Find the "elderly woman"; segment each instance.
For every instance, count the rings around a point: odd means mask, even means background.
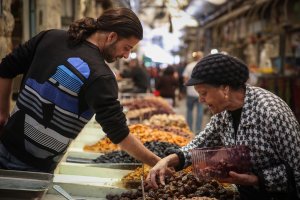
[[[272,93],[264,89],[246,84],[249,76],[249,72],[247,67],[243,62],[236,58],[228,55],[218,53],[209,55],[198,62],[193,70],[192,74],[186,85],[190,86],[193,85],[198,93],[200,102],[207,104],[213,114],[212,118],[203,131],[198,135],[187,145],[169,155],[158,162],[151,170],[147,179],[148,183],[154,187],[158,187],[155,179],[159,177],[161,183],[164,184],[164,177],[170,170],[168,169],[173,167],[178,170],[191,165],[191,157],[190,150],[194,148],[221,146],[245,145],[249,147],[252,165],[251,174],[239,174],[233,171],[229,172],[229,182],[237,185],[241,199],[295,199],[299,198],[300,183],[300,126],[292,112],[286,103],[281,99]]]

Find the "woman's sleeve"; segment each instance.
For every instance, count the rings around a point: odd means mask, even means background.
[[[211,118],[210,122],[206,125],[205,129],[199,133],[198,134],[190,143],[185,146],[181,148],[181,150],[184,156],[184,160],[180,160],[182,167],[185,167],[191,165],[191,154],[190,150],[196,148],[206,147],[221,146],[223,145],[219,134],[221,130],[220,129],[221,126],[217,125],[221,123],[220,120],[221,115],[216,115]]]
[[[261,185],[262,189],[276,192],[287,189],[287,186],[292,184],[293,181],[295,186],[300,192],[300,129],[299,124],[295,118],[291,111],[289,112],[281,113],[277,113],[270,116],[268,122],[268,127],[272,138],[272,142],[274,147],[277,151],[277,155],[281,158],[282,164],[278,166],[273,166],[267,169],[263,170],[259,177],[262,184]],[[297,195],[300,195],[299,191]]]
[[[38,34],[34,37],[23,44],[14,49],[10,54],[3,58],[0,64],[0,77],[5,78],[13,78],[20,74],[25,74],[28,70],[30,66],[35,53],[36,47],[38,46],[39,42],[48,31],[43,31]]]

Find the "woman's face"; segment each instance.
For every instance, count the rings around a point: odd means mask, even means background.
[[[194,86],[196,91],[199,93],[199,101],[207,105],[213,114],[215,114],[219,113],[223,111],[227,108],[229,104],[228,97],[228,86],[214,86],[207,84],[199,84]]]

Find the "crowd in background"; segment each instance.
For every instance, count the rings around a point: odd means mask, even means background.
[[[182,62],[178,64],[169,65],[165,67],[155,66],[145,67],[144,63],[136,59],[131,59],[128,61],[124,62],[121,68],[117,73],[117,79],[121,82],[129,79],[130,83],[126,82],[123,88],[120,89],[122,93],[135,94],[149,93],[163,98],[169,102],[174,108],[178,107],[181,100],[185,100],[186,119],[191,130],[197,133],[201,130],[202,125],[203,107],[198,98],[198,95],[193,86],[185,86],[185,82],[190,78],[193,69],[197,62],[203,57],[202,51],[198,51],[193,53],[191,62]]]

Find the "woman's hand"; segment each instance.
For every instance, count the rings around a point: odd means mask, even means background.
[[[168,157],[166,157],[157,162],[157,163],[149,172],[148,177],[147,175],[146,182],[147,186],[149,186],[153,188],[158,188],[157,179],[158,177],[160,182],[163,185],[165,185],[165,176],[171,175],[171,174],[175,172],[174,170],[168,167],[169,160]]]
[[[224,182],[229,183],[242,185],[249,186],[255,186],[259,184],[259,180],[257,176],[252,174],[241,174],[231,171],[230,170],[229,175],[230,177],[223,180],[221,181]]]

